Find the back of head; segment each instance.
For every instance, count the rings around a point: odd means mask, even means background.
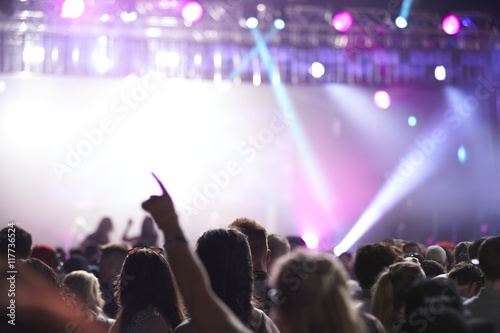
[[[443,265],[442,265],[436,261],[432,260],[425,260],[420,263],[421,267],[425,273],[427,279],[432,279],[437,276],[446,273],[446,271]]]
[[[202,234],[197,242],[197,254],[207,271],[211,282],[212,288],[219,298],[226,303],[242,322],[248,325],[252,308],[251,300],[252,296],[253,276],[250,249],[245,235],[235,229],[217,228],[219,229],[211,229]]]
[[[452,308],[458,311],[462,311],[462,304],[459,293],[453,282],[447,279],[434,279],[430,280],[420,280],[416,281],[410,285],[406,293],[406,305],[405,310],[407,319],[419,312],[419,308],[432,308],[438,311],[444,308]]]
[[[0,251],[3,255],[7,256],[9,247],[9,244],[12,244],[10,240],[11,239],[15,240],[15,253],[16,259],[24,259],[28,258],[31,249],[32,243],[32,238],[30,232],[16,225],[12,227],[14,228],[9,227],[3,228],[0,232]]]
[[[117,275],[119,274],[124,261],[127,255],[128,248],[125,244],[119,243],[113,243],[100,247],[101,252],[101,256],[99,266],[99,280],[102,285],[107,284],[114,281]]]
[[[284,237],[278,234],[274,233],[270,233],[268,236],[268,245],[271,252],[271,258],[268,264],[268,267],[271,267],[274,262],[281,256],[289,254],[291,249],[288,240]]]
[[[30,257],[39,259],[49,266],[54,268],[57,266],[56,261],[56,249],[51,246],[44,244],[37,244],[39,245],[35,245],[32,249],[32,252]]]
[[[496,237],[491,237],[485,240],[480,246],[478,260],[479,258],[479,266],[484,274],[487,281],[500,281],[500,236],[494,236]]]
[[[415,253],[420,253],[420,251],[421,251],[419,246],[418,243],[411,241],[406,243],[405,243],[402,248],[404,254]]]
[[[28,270],[30,275],[33,273],[37,274],[43,279],[58,289],[60,285],[58,276],[54,269],[43,262],[39,259],[35,258],[28,258],[30,259],[23,260],[18,263],[20,272],[22,270]]]
[[[470,260],[468,253],[468,249],[471,243],[466,241],[465,241],[458,243],[454,249],[454,260],[455,264],[457,264],[461,262],[469,262]]]
[[[469,245],[468,250],[468,255],[470,260],[478,259],[479,253],[479,249],[481,245],[488,237],[482,237],[475,240]]]
[[[444,266],[447,258],[445,250],[440,246],[436,245],[432,245],[427,248],[425,258],[427,260],[432,260],[437,262]]]
[[[370,290],[380,274],[383,270],[398,261],[398,257],[392,248],[384,244],[378,243],[372,243],[370,244],[366,244],[359,247],[356,253],[354,266],[356,277],[362,289]]]
[[[457,265],[450,271],[448,275],[448,279],[454,282],[459,288],[470,284],[475,283],[476,287],[474,291],[474,296],[484,285],[484,278],[483,274],[479,268],[471,263],[462,262]]]
[[[346,273],[341,263],[331,255],[303,250],[294,250],[290,256],[281,258],[274,267],[273,274],[274,293],[273,298],[280,320],[293,332],[307,333],[322,332],[360,332],[358,315],[355,311],[346,284],[347,278]]]
[[[306,248],[306,244],[304,240],[299,236],[291,235],[292,236],[287,236],[286,239],[288,240],[290,247],[292,251],[295,249],[299,248],[300,249]]]
[[[184,318],[182,301],[174,278],[171,272],[169,264],[163,256],[150,249],[134,249],[135,251],[127,256],[117,281],[118,288],[117,295],[121,309],[118,315],[119,327],[125,332],[134,314],[144,310],[150,305],[154,306],[162,315],[172,328],[175,328]]]
[[[253,220],[246,218],[238,218],[227,227],[237,229],[245,235],[247,236],[249,245],[250,246],[252,259],[254,261],[265,265],[267,261],[268,246],[267,233],[266,229],[262,224],[258,223]]]
[[[78,297],[79,301],[86,305],[89,310],[96,316],[100,315],[102,311],[101,309],[104,303],[100,295],[99,284],[97,278],[92,274],[88,272],[79,270],[81,271],[74,271],[67,275],[66,276],[63,281],[64,286],[69,289],[72,293]]]
[[[406,290],[414,281],[425,279],[425,275],[419,265],[411,262],[403,261],[391,265],[388,270],[381,274],[375,285],[372,300],[372,314],[379,319],[382,324],[388,331],[392,330],[395,323],[405,316],[401,311],[405,302]]]

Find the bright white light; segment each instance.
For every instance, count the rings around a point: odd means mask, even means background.
[[[94,58],[95,67],[98,73],[102,74],[106,73],[109,69],[110,67],[110,63],[109,58],[105,55],[99,55]]]
[[[101,17],[101,21],[103,22],[107,22],[111,19],[110,18],[109,14],[103,14]]]
[[[85,9],[85,5],[83,0],[66,0],[63,5],[62,8],[61,18],[68,18],[72,19],[80,17],[83,13]]]
[[[277,30],[281,30],[285,28],[285,22],[281,19],[276,19],[274,22],[274,26]]]
[[[323,76],[325,72],[325,68],[324,67],[321,63],[317,62],[314,62],[309,69],[309,73],[315,78],[319,78]]]
[[[53,49],[53,50],[51,54],[51,58],[53,62],[54,62],[58,60],[58,49]]]
[[[35,63],[41,63],[44,61],[45,55],[45,49],[42,47],[26,47],[23,52],[23,60],[24,62]]]
[[[261,3],[262,4],[258,4],[257,7],[256,7],[259,12],[262,12],[266,10],[266,5]]]
[[[302,235],[302,238],[306,244],[307,247],[311,249],[315,249],[318,247],[319,243],[318,237],[315,234],[311,233],[304,233],[306,234]]]
[[[416,117],[412,116],[411,115],[408,119],[408,123],[410,127],[414,127],[417,123],[417,121]]]
[[[390,106],[391,102],[391,98],[389,94],[385,91],[381,90],[377,91],[376,91],[374,95],[374,102],[376,106],[382,109],[386,109]]]
[[[257,27],[259,23],[257,18],[253,17],[251,17],[246,20],[246,24],[249,29],[253,29]]]
[[[199,3],[195,1],[191,1],[187,3],[186,3],[182,10],[181,14],[184,19],[189,22],[193,23],[197,22],[202,18],[203,14],[203,8],[200,3]]]
[[[161,30],[160,28],[156,28],[152,27],[154,28],[147,28],[145,32],[146,37],[159,37],[161,34]]]
[[[123,22],[128,23],[136,21],[136,20],[138,16],[137,12],[133,11],[129,12],[124,11],[120,14],[120,18],[121,18]]]
[[[4,81],[0,81],[0,93],[5,91],[6,89],[6,83]]]
[[[457,153],[460,163],[465,163],[467,159],[467,152],[465,147],[464,146],[460,146]]]
[[[77,48],[73,50],[72,55],[72,60],[74,64],[75,62],[75,64],[79,62],[79,59],[80,53],[78,48]]]
[[[395,21],[395,23],[397,27],[402,29],[407,27],[408,24],[406,19],[404,17],[400,16],[398,16]]]
[[[100,36],[98,40],[98,44],[103,47],[105,47],[107,45],[108,39],[106,36]]]
[[[179,65],[180,61],[180,56],[177,52],[169,51],[170,52],[165,51],[161,51],[156,54],[155,61],[156,65],[160,67],[176,67]]]
[[[444,66],[437,66],[435,69],[435,78],[440,81],[442,81],[446,79],[446,70]]]
[[[202,58],[201,54],[196,54],[194,57],[194,64],[199,66],[199,64],[200,66],[202,62]]]

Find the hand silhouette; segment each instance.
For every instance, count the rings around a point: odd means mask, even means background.
[[[142,203],[142,208],[150,213],[156,222],[159,228],[164,231],[173,223],[173,219],[177,220],[177,216],[175,210],[172,199],[171,198],[161,181],[157,177],[153,172],[152,174],[154,178],[155,178],[163,192],[161,196],[157,196],[153,195],[149,199]]]

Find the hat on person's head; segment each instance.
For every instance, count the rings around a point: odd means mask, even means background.
[[[426,253],[426,257],[425,255],[426,260],[433,260],[443,265],[444,267],[446,260],[446,254],[445,250],[441,247],[437,245],[433,245],[428,247]]]

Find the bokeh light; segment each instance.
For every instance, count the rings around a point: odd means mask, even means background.
[[[381,90],[379,90],[374,93],[374,102],[377,107],[381,109],[386,109],[390,106],[391,102],[391,98],[389,94],[385,91]]]
[[[203,13],[203,8],[201,4],[195,1],[188,1],[184,6],[182,10],[182,17],[187,21],[193,23],[197,22],[202,19]]]
[[[465,163],[467,159],[467,152],[465,147],[464,146],[460,146],[458,149],[457,153],[458,159],[460,163]]]
[[[417,121],[416,117],[412,116],[411,115],[408,119],[408,123],[410,127],[414,127],[417,123]]]
[[[449,14],[443,19],[442,24],[442,28],[445,33],[449,35],[453,35],[457,34],[460,30],[461,24],[459,18],[454,14]]]
[[[344,11],[341,11],[334,16],[332,22],[333,26],[337,31],[344,32],[348,31],[352,25],[353,21],[352,15],[348,12]]]
[[[253,29],[257,27],[259,22],[258,23],[258,19],[254,17],[250,17],[246,20],[246,24],[249,29]]]
[[[395,21],[395,23],[397,27],[402,29],[407,27],[408,24],[406,19],[404,17],[400,16],[398,16]]]
[[[306,244],[306,246],[310,249],[314,249],[318,248],[319,244],[319,240],[317,236],[315,234],[311,233],[304,233],[306,234],[302,235],[302,238]]]
[[[325,72],[325,68],[324,65],[318,62],[314,62],[309,69],[310,74],[315,78],[319,78],[323,76]]]
[[[7,86],[5,82],[4,81],[0,81],[0,93],[5,91]]]
[[[274,22],[274,27],[279,30],[281,30],[285,28],[285,22],[281,19],[276,19]]]
[[[446,70],[444,66],[436,66],[435,71],[435,78],[440,81],[442,81],[446,79]]]
[[[68,18],[72,19],[80,17],[84,12],[85,8],[85,4],[83,0],[66,0],[63,5],[62,8],[61,17],[64,18]]]

